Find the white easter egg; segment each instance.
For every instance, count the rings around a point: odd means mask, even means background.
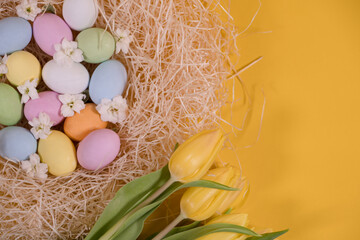
[[[93,26],[97,18],[98,14],[98,9],[96,5],[94,0],[64,0],[63,7],[63,16],[68,25],[74,30],[79,31],[81,31],[87,28],[89,28]]]
[[[61,64],[56,63],[53,59],[43,66],[42,76],[45,83],[50,89],[56,92],[63,94],[78,94],[84,91],[88,87],[89,81],[89,73],[87,69],[83,65],[79,63],[72,63],[71,65]]]

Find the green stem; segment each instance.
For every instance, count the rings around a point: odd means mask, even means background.
[[[167,182],[150,196],[143,202],[133,209],[133,210],[128,213],[123,217],[104,234],[98,239],[101,240],[108,240],[112,239],[112,237],[125,221],[133,214],[140,209],[144,207],[152,202],[158,197],[175,182],[177,181],[172,178],[170,178]]]
[[[181,214],[179,214],[179,216],[173,220],[170,224],[151,240],[160,240],[164,238],[171,230],[183,220],[186,218]]]

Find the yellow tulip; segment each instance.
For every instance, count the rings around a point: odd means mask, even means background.
[[[215,218],[208,222],[206,225],[218,223],[225,223],[243,226],[247,226],[248,222],[248,215],[246,214],[240,214],[236,213],[238,214],[232,214],[222,215]],[[219,233],[214,233],[195,239],[198,240],[220,240],[218,239],[225,240],[239,240],[246,237],[242,234],[230,232],[217,232]]]
[[[196,221],[201,221],[207,219],[213,215],[226,197],[229,191],[222,190],[209,188],[197,187],[192,187],[187,190],[182,197],[180,203],[181,209],[181,213],[183,217],[192,219]],[[235,184],[239,177],[239,171],[232,167],[225,167],[223,168],[216,168],[209,171],[202,179],[216,182],[233,188]]]
[[[249,191],[249,185],[248,181],[245,176],[242,180],[239,178],[235,185],[235,188],[242,189],[238,191],[229,191],[226,198],[225,199],[221,204],[215,214],[215,216],[221,215],[226,213],[229,210],[233,211],[241,207],[245,201],[248,195]]]
[[[193,136],[182,144],[180,145],[178,149],[174,152],[169,161],[169,170],[173,179],[184,183],[199,180],[210,168],[212,166],[216,156],[223,146],[224,140],[225,139],[223,133],[220,129],[215,129],[213,130],[209,130],[203,131]]]

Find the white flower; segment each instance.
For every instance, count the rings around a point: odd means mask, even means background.
[[[76,113],[74,112],[80,113],[81,110],[85,108],[85,104],[84,104],[83,100],[86,96],[83,94],[66,94],[62,95],[59,95],[59,99],[62,103],[63,104],[61,108],[61,114],[65,117],[69,117],[74,115]]]
[[[69,41],[65,38],[64,38],[61,43],[53,45],[56,51],[57,52],[53,55],[53,59],[59,64],[63,64],[70,65],[74,62],[81,63],[84,59],[82,50],[78,49],[78,45],[77,42],[73,41]]]
[[[29,121],[29,123],[32,127],[30,130],[31,132],[34,136],[37,139],[41,138],[42,139],[46,139],[51,133],[51,127],[53,126],[53,122],[51,122],[49,115],[43,112],[41,112],[38,118],[33,118],[33,120],[31,121]]]
[[[35,154],[30,155],[29,160],[21,161],[21,167],[27,174],[28,175],[33,178],[46,179],[48,175],[47,176],[48,169],[48,165],[45,163],[40,163],[40,158],[38,154],[34,153]]]
[[[17,87],[18,91],[22,94],[21,103],[27,103],[30,99],[38,99],[39,97],[38,93],[36,89],[38,79],[33,79],[35,80],[27,80],[24,84]]]
[[[8,72],[8,69],[6,64],[8,59],[8,56],[6,54],[2,57],[0,57],[0,75],[5,74]]]
[[[116,54],[117,54],[121,51],[125,54],[127,54],[129,49],[129,46],[132,41],[132,36],[129,35],[129,31],[127,30],[122,30],[118,28],[117,28],[115,32],[116,48]]]
[[[113,98],[113,100],[106,99],[102,99],[101,103],[96,107],[97,111],[100,113],[102,121],[106,121],[114,123],[120,123],[124,121],[126,119],[128,110],[128,106],[126,100],[121,96],[117,96]]]
[[[42,12],[43,11],[39,8],[37,6],[38,3],[37,0],[22,0],[22,2],[18,5],[16,6],[17,14],[18,16],[23,18],[27,20],[34,21],[35,18],[38,14]]]

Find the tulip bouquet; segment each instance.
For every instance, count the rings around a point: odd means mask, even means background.
[[[266,233],[261,235],[246,227],[248,223],[247,214],[241,213],[239,209],[246,195],[246,187],[242,187],[243,183],[240,179],[240,171],[232,167],[211,168],[218,153],[222,148],[225,137],[220,129],[202,131],[195,135],[179,146],[177,145],[169,161],[168,165],[157,171],[141,177],[129,183],[120,189],[104,211],[87,236],[86,240],[112,240],[116,239],[129,240],[136,240],[142,231],[145,221],[171,194],[181,189],[187,188],[180,201],[181,213],[169,225],[160,232],[147,238],[154,240],[213,240],[217,239],[230,240],[272,240],[283,234],[288,230]],[[176,227],[185,219],[191,219],[193,223],[184,226]],[[202,221],[210,219],[206,224],[202,225]]]

